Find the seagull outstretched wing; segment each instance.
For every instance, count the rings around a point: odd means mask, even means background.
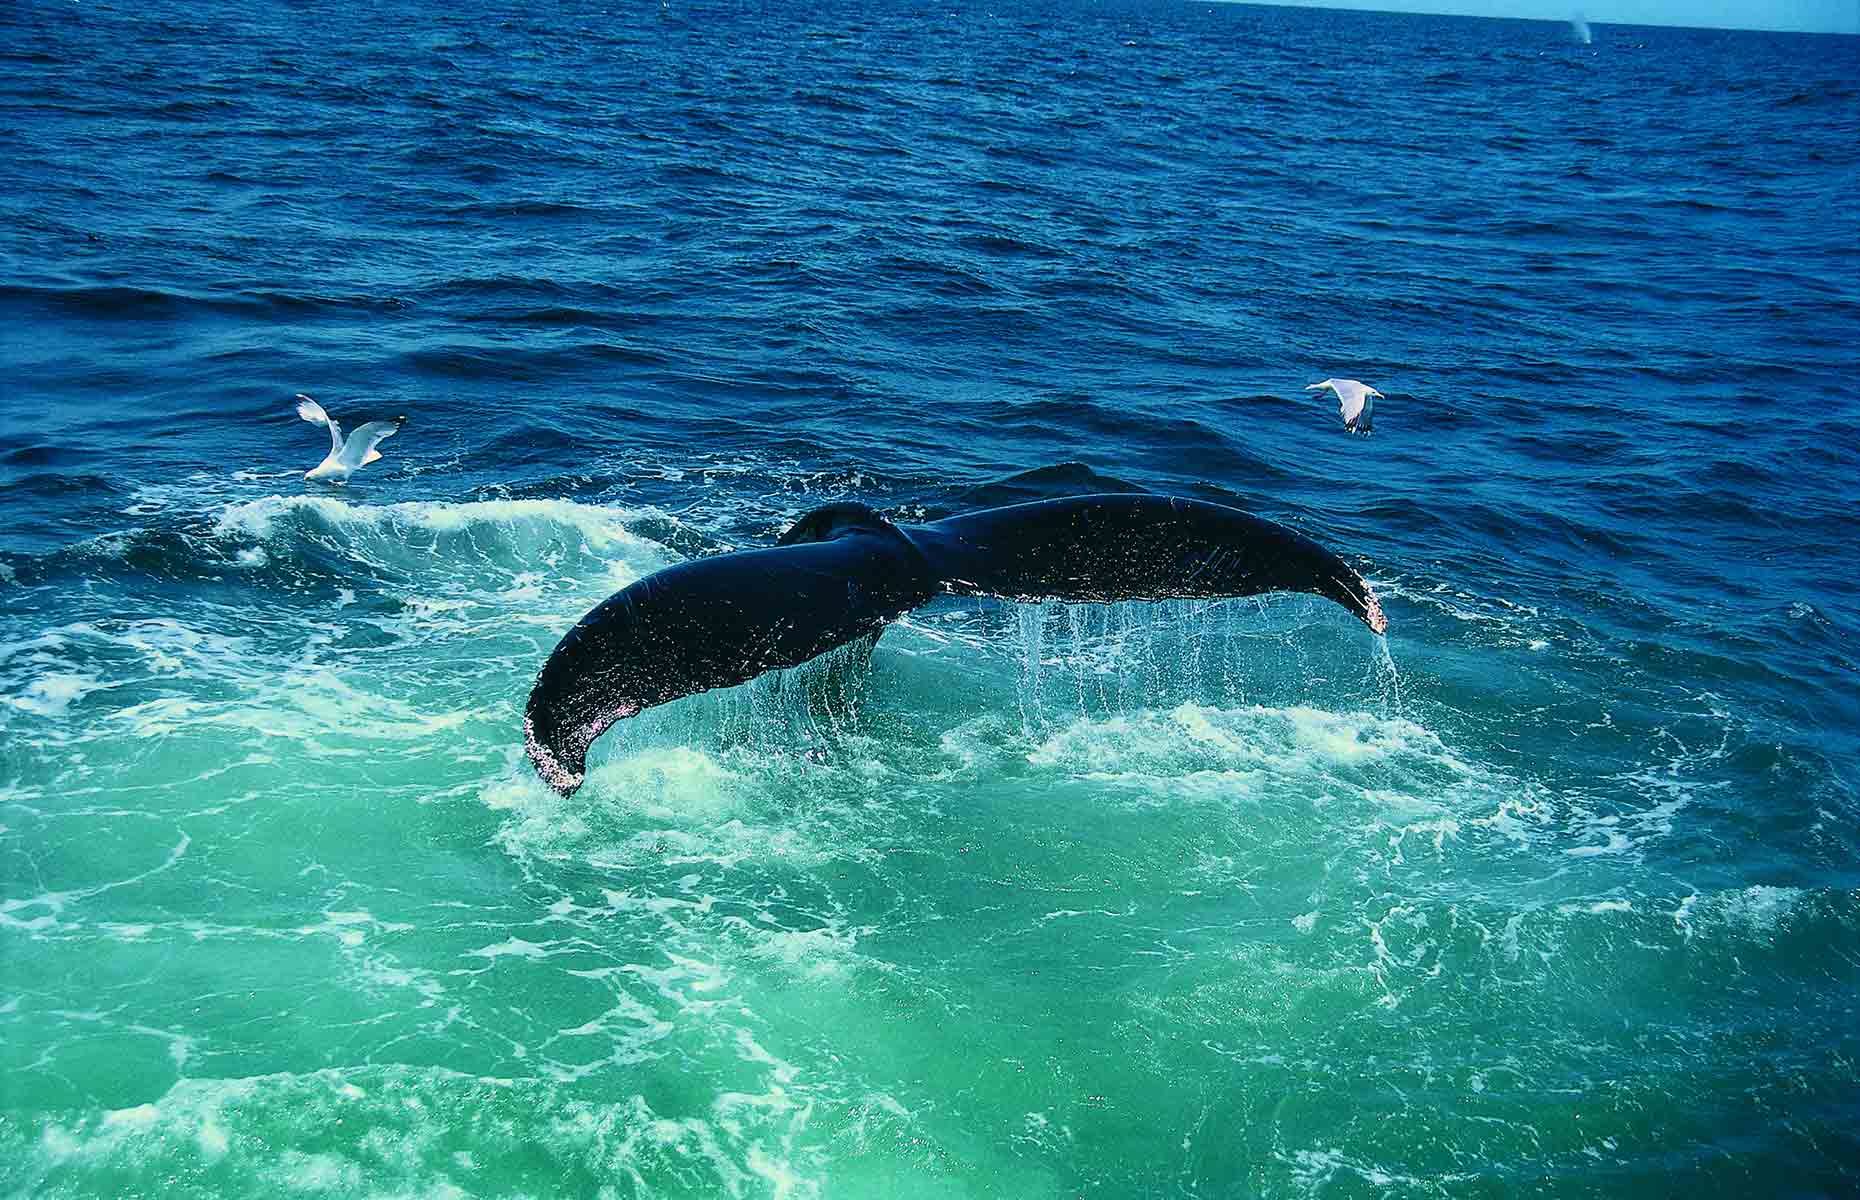
[[[400,421],[371,421],[352,431],[337,453],[337,459],[344,466],[354,469],[382,458],[376,447],[381,441],[395,434],[400,429]]]
[[[1353,432],[1369,432],[1371,424],[1372,397],[1378,397],[1382,394],[1360,381],[1349,379],[1328,378],[1318,383],[1307,385],[1306,390],[1319,390],[1329,388],[1338,397],[1340,418],[1347,429]]]
[[[298,402],[296,413],[301,419],[312,424],[327,427],[332,439],[330,454],[334,456],[340,454],[343,449],[344,443],[339,423],[328,415],[320,405],[307,395],[298,394],[294,397]]]

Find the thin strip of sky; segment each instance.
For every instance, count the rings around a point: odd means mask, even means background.
[[[1579,17],[1596,26],[1616,24],[1860,34],[1860,0],[1272,0],[1277,3],[1300,7],[1327,7],[1438,14],[1570,21]]]

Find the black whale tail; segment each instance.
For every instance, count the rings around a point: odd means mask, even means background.
[[[1315,593],[1339,603],[1379,634],[1386,632],[1386,620],[1372,589],[1349,564],[1307,537],[1272,522],[1220,504],[1137,492],[1082,496],[1008,506],[950,518],[913,531],[947,591],[1031,600],[1050,599],[1096,602],[1249,596],[1282,591]]]
[[[876,634],[886,623],[929,599],[936,590],[921,555],[898,527],[864,506],[839,505],[804,516],[776,548],[731,553],[696,559],[661,570],[616,593],[576,622],[546,661],[529,696],[525,719],[526,748],[540,775],[559,792],[570,795],[583,781],[587,748],[613,722],[685,695],[742,683],[773,669],[796,666],[861,636]]]
[[[1381,634],[1387,623],[1369,585],[1340,558],[1291,530],[1223,505],[1145,494],[1114,494],[1041,501],[976,512],[917,527],[900,527],[863,505],[841,503],[810,512],[788,530],[777,547],[700,558],[662,570],[614,594],[575,624],[544,663],[529,697],[525,717],[526,750],[543,780],[566,796],[581,786],[588,749],[606,728],[649,707],[702,691],[739,684],[773,669],[796,666],[834,648],[877,633],[890,621],[942,592],[1097,602],[1184,597],[1246,596],[1275,591],[1304,591],[1329,597]]]

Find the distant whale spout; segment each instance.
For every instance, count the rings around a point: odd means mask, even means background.
[[[1204,501],[1138,493],[1078,496],[985,509],[922,525],[902,527],[863,504],[835,504],[800,517],[773,548],[740,551],[676,564],[636,582],[600,603],[567,632],[539,672],[525,708],[526,749],[540,776],[563,795],[581,786],[590,745],[613,723],[680,697],[748,681],[770,670],[792,667],[867,635],[940,594],[1099,602],[1248,596],[1278,591],[1317,593],[1345,607],[1380,635],[1388,624],[1373,590],[1350,565],[1303,535],[1240,510]]]

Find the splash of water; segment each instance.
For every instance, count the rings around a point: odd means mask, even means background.
[[[1399,672],[1390,652],[1386,635],[1376,637],[1376,653],[1372,661],[1372,670],[1381,694],[1383,708],[1385,715],[1398,718],[1405,715]]]

